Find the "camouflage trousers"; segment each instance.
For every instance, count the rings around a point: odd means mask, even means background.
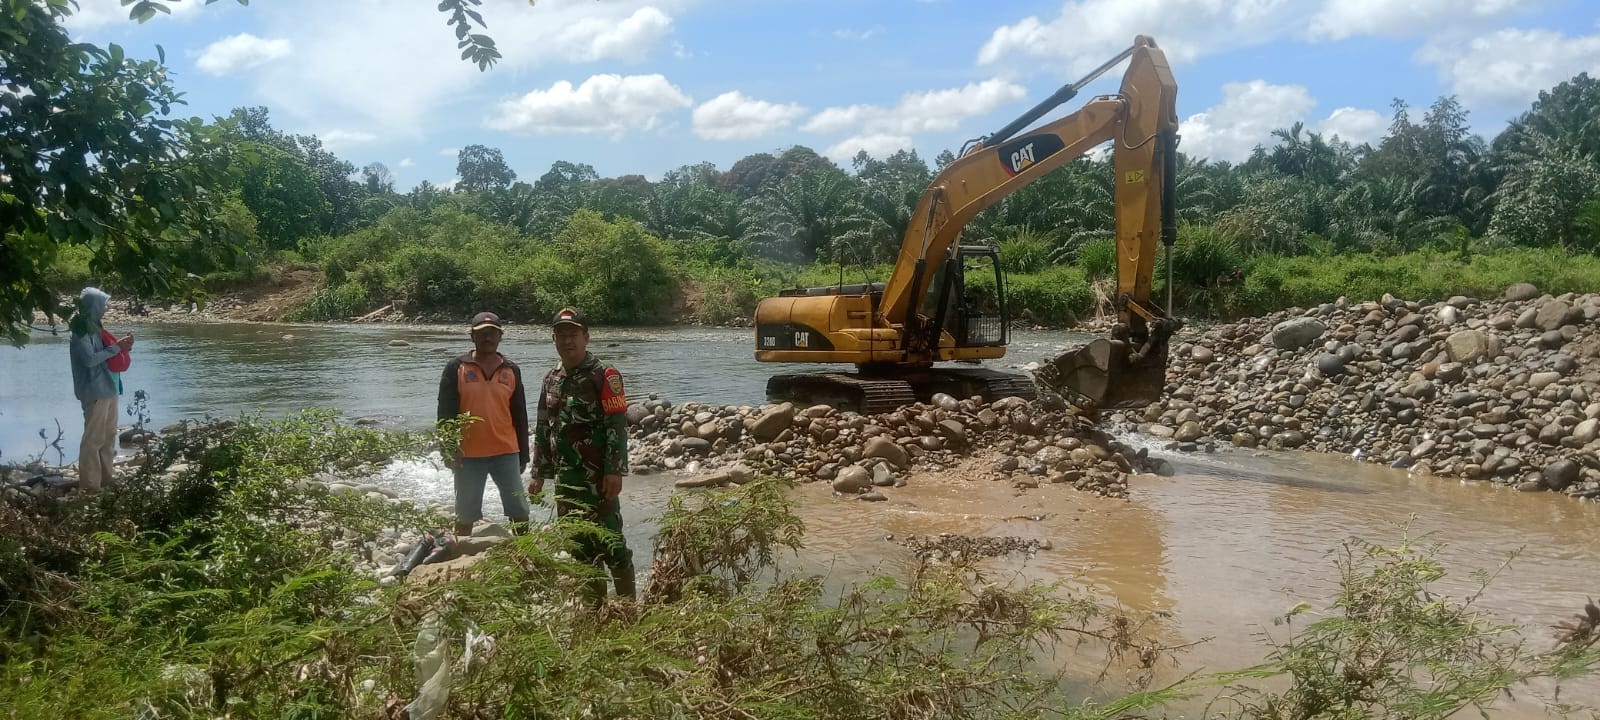
[[[614,500],[604,502],[599,479],[586,473],[558,473],[555,491],[558,516],[564,517],[572,513],[601,527],[606,531],[599,534],[586,534],[578,538],[573,558],[609,570],[619,597],[635,598],[635,571],[632,552],[625,540],[619,502]],[[596,582],[595,594],[603,599],[605,592],[605,581],[603,577]]]

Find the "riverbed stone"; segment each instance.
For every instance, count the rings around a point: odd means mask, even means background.
[[[1568,303],[1558,300],[1553,300],[1543,304],[1537,309],[1534,319],[1534,328],[1545,331],[1558,330],[1564,325],[1569,324],[1569,314],[1572,309]]]
[[[1302,317],[1283,321],[1274,326],[1270,334],[1271,340],[1275,347],[1284,350],[1297,350],[1309,345],[1319,337],[1327,330],[1327,326],[1322,322],[1313,318],[1306,318]]]
[[[1317,356],[1315,363],[1319,372],[1326,376],[1331,377],[1342,375],[1345,371],[1345,367],[1347,360],[1344,356],[1336,353],[1324,353]]]
[[[1487,335],[1479,330],[1463,330],[1450,335],[1445,339],[1446,350],[1452,362],[1467,364],[1487,358],[1489,344]]]
[[[1550,489],[1556,491],[1564,490],[1578,480],[1580,475],[1580,469],[1577,463],[1569,459],[1560,459],[1545,466],[1542,475],[1543,484]]]
[[[1503,296],[1505,300],[1513,302],[1531,300],[1540,297],[1540,291],[1533,283],[1521,282],[1515,283],[1507,287]]]
[[[794,405],[786,402],[767,409],[756,419],[747,425],[748,432],[759,442],[771,442],[792,425],[794,420]]]
[[[863,457],[872,458],[882,458],[888,461],[896,467],[902,469],[909,467],[909,458],[905,449],[886,438],[881,436],[869,439],[863,449]]]
[[[872,486],[872,476],[867,470],[855,465],[851,465],[841,469],[832,483],[833,490],[846,494],[851,494],[863,491]]]

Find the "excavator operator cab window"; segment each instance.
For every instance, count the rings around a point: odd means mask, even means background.
[[[994,249],[986,246],[962,246],[957,253],[956,261],[961,270],[956,281],[959,301],[956,314],[958,325],[952,328],[960,346],[991,346],[1004,345],[1007,340],[1007,333],[1004,302],[1004,288],[997,255]]]

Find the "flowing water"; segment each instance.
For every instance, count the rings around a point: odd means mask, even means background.
[[[1170,643],[1210,639],[1180,656],[1182,667],[1163,674],[1240,668],[1264,657],[1261,633],[1284,634],[1271,620],[1302,599],[1321,607],[1334,588],[1333,553],[1347,537],[1393,544],[1405,534],[1447,544],[1441,555],[1453,572],[1443,586],[1457,596],[1472,590],[1469,569],[1493,569],[1512,552],[1519,555],[1479,602],[1498,620],[1526,625],[1533,648],[1549,647],[1552,625],[1573,615],[1588,597],[1600,597],[1600,507],[1541,494],[1527,494],[1437,478],[1423,478],[1327,455],[1241,451],[1195,454],[1164,453],[1152,444],[1152,452],[1174,462],[1175,477],[1140,476],[1131,484],[1129,501],[1106,500],[1052,485],[1019,495],[980,472],[938,474],[894,491],[886,504],[834,499],[823,482],[798,487],[799,509],[807,524],[805,568],[844,581],[911,568],[908,551],[886,538],[945,532],[1049,539],[1054,549],[1000,567],[1026,578],[1064,581],[1111,596],[1130,609],[1171,613],[1158,632]],[[161,324],[135,326],[134,366],[123,378],[128,392],[147,390],[151,424],[258,410],[276,416],[308,406],[334,407],[393,426],[420,427],[431,421],[440,370],[449,356],[468,348],[463,329],[376,325]],[[751,331],[714,329],[600,329],[590,347],[624,371],[631,396],[652,393],[675,402],[762,403],[765,377],[785,368],[753,362]],[[0,459],[15,460],[40,453],[60,420],[65,461],[73,460],[81,418],[71,387],[65,340],[41,335],[24,350],[0,349]],[[654,516],[672,493],[670,476],[632,478],[623,499],[631,545],[647,549]],[[382,481],[412,498],[449,501],[450,477],[432,461],[414,461],[391,466]],[[535,383],[554,356],[543,328],[512,327],[502,348]],[[1040,360],[1084,336],[1055,332],[1021,332],[1014,338],[1007,364]],[[1586,681],[1565,689],[1561,699],[1600,706],[1600,683]],[[1537,717],[1537,705],[1506,703],[1503,715]]]

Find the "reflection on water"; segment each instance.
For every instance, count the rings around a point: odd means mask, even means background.
[[[1238,451],[1188,455],[1165,453],[1152,443],[1152,451],[1175,464],[1174,478],[1136,477],[1130,501],[1106,500],[1053,485],[1019,494],[983,473],[926,477],[894,491],[886,504],[833,498],[825,482],[798,487],[799,509],[807,525],[807,551],[797,566],[838,583],[884,572],[904,576],[912,561],[889,537],[946,532],[1048,539],[1055,549],[997,563],[997,573],[1066,583],[1114,597],[1130,609],[1173,613],[1161,632],[1168,641],[1213,640],[1183,655],[1183,670],[1236,668],[1262,659],[1265,651],[1256,634],[1273,628],[1270,619],[1302,599],[1322,607],[1334,590],[1333,551],[1351,536],[1391,545],[1406,534],[1448,544],[1441,556],[1453,572],[1441,586],[1458,597],[1472,588],[1468,570],[1494,567],[1511,552],[1521,554],[1481,600],[1497,619],[1527,625],[1533,648],[1549,647],[1552,625],[1576,612],[1588,596],[1600,596],[1600,537],[1596,505],[1439,479],[1423,479],[1333,456]],[[254,410],[277,416],[306,406],[334,407],[403,427],[421,427],[432,418],[439,374],[449,354],[466,350],[465,333],[452,327],[207,324],[142,326],[126,387],[151,392],[153,423]],[[621,366],[634,393],[653,393],[670,400],[755,405],[763,400],[765,378],[785,368],[753,362],[750,331],[714,329],[597,330],[591,348]],[[41,337],[25,350],[0,348],[0,449],[8,459],[38,452],[37,430],[61,419],[70,461],[81,422],[71,388],[65,339]],[[631,478],[622,505],[631,544],[648,549],[655,521],[673,492],[671,476]],[[432,458],[392,466],[380,481],[412,498],[450,502],[450,475]],[[535,383],[553,357],[544,328],[511,327],[503,349]],[[1039,361],[1082,335],[1018,332],[1008,363]],[[1564,700],[1600,705],[1600,688],[1590,681],[1563,689]],[[1507,706],[1506,714],[1533,717],[1538,710],[1527,704]],[[485,509],[497,515],[498,502],[490,492]],[[406,340],[410,347],[389,347],[390,340]]]

